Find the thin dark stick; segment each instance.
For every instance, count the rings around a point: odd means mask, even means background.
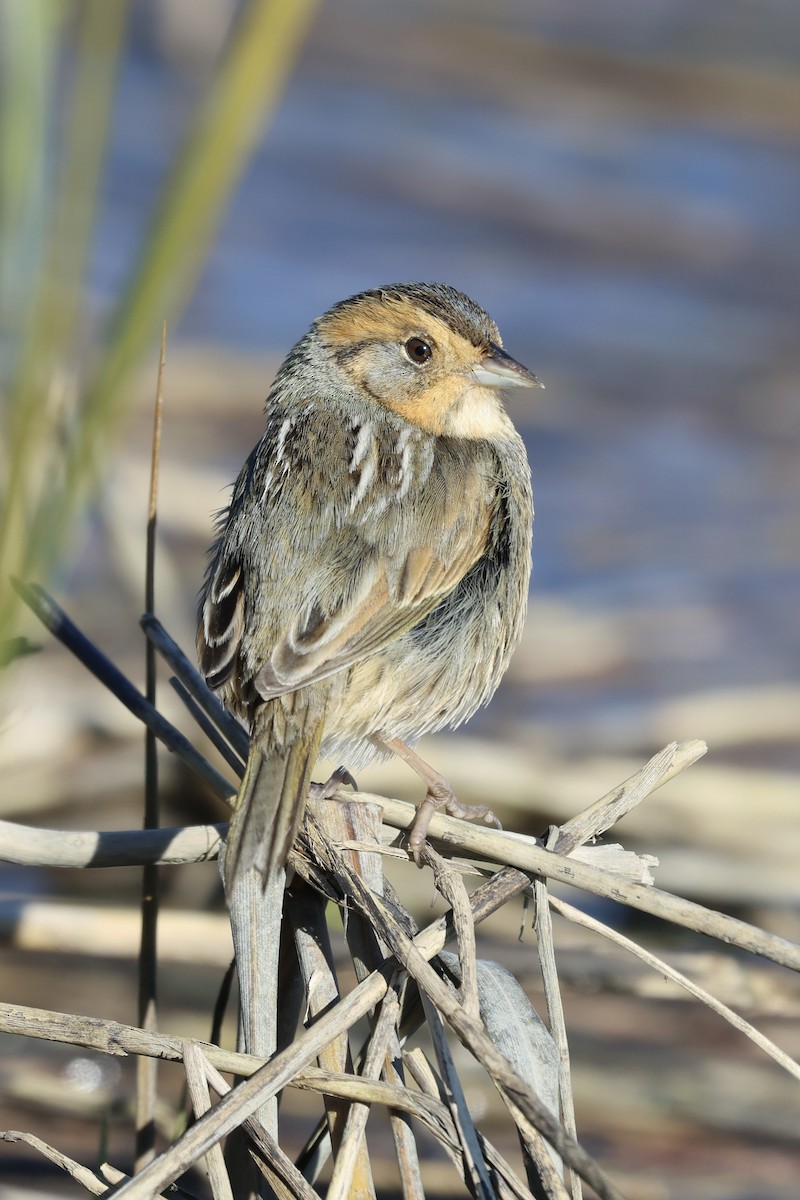
[[[239,778],[243,777],[244,769],[244,763],[230,746],[218,729],[178,678],[174,676],[169,679],[170,685],[176,693],[198,725]]]
[[[225,972],[218,992],[213,1011],[209,1042],[215,1045],[221,1045],[222,1029],[228,1006],[236,972],[235,960],[232,960]]]
[[[220,798],[228,799],[237,793],[235,787],[208,763],[183,734],[158,712],[127,678],[78,628],[66,613],[40,585],[12,579],[12,584],[19,595],[54,636],[59,640],[141,721],[198,777]]]
[[[226,711],[217,696],[211,691],[194,665],[164,628],[158,618],[148,611],[140,619],[140,624],[145,634],[172,669],[187,691],[220,731],[244,763],[248,756],[249,740],[247,732],[231,714]]]
[[[157,963],[157,930],[159,903],[159,869],[154,863],[143,865],[141,887],[141,931],[138,964],[138,1024],[149,1032],[158,1029],[157,999],[158,986]],[[150,482],[148,500],[145,572],[145,607],[149,612],[155,609],[155,562],[158,488],[163,402],[163,381],[166,347],[166,322],[163,323],[153,420]],[[157,1099],[157,1060],[140,1058],[137,1062],[136,1097],[135,1171],[141,1170],[155,1155],[155,1114]],[[157,743],[153,730],[147,726],[145,730],[145,764],[143,829],[154,829],[160,825]],[[145,646],[146,699],[155,707],[157,690],[155,649],[148,639]]]

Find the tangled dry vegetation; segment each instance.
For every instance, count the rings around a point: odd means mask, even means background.
[[[387,856],[405,858],[401,840],[415,810],[397,799],[345,791],[312,807],[290,861],[290,886],[281,875],[265,889],[255,875],[245,878],[229,900],[241,1005],[239,1051],[114,1022],[9,1004],[0,1006],[0,1031],[138,1057],[138,1160],[132,1177],[106,1163],[94,1171],[23,1131],[7,1131],[6,1140],[28,1142],[92,1193],[144,1198],[158,1194],[254,1196],[266,1185],[277,1197],[369,1197],[382,1194],[373,1177],[366,1129],[372,1114],[386,1112],[403,1196],[423,1197],[432,1138],[473,1197],[578,1197],[584,1184],[604,1199],[623,1195],[581,1144],[573,1113],[568,1043],[551,930],[551,911],[619,945],[711,1007],[800,1081],[799,1066],[726,1005],[640,946],[551,893],[550,882],[564,882],[773,960],[792,970],[800,969],[800,947],[740,921],[654,888],[648,859],[594,841],[621,817],[705,753],[703,742],[668,745],[629,780],[539,840],[436,816],[426,858],[447,913],[419,930],[383,872]],[[217,855],[225,826],[68,834],[2,822],[0,853],[6,861],[63,868],[141,864],[146,872],[168,864],[201,862]],[[44,623],[197,776],[228,801],[237,789],[96,648],[42,589],[24,586],[21,594]],[[476,928],[520,894],[531,898],[547,1008],[545,1025],[511,972],[479,956]],[[242,774],[247,735],[225,712],[154,616],[142,619],[146,635],[175,673],[175,685],[203,731],[212,738],[235,777]],[[466,1061],[479,1065],[498,1092],[520,1145],[516,1163],[492,1144],[470,1113],[463,1080]],[[153,1152],[158,1059],[183,1062],[191,1113],[186,1127],[160,1155]],[[295,1161],[282,1148],[278,1097],[290,1087],[317,1096],[318,1126]],[[147,991],[154,991],[156,910],[144,897],[141,972],[143,1026],[147,1024]],[[330,904],[339,907],[353,986],[340,983],[330,929]]]

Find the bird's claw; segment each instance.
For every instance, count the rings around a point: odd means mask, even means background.
[[[341,785],[350,786],[354,791],[358,791],[358,785],[352,774],[343,766],[339,766],[331,775],[325,783],[311,783],[309,790],[310,797],[315,800],[329,799],[333,797]]]
[[[498,829],[502,829],[502,825],[488,806],[482,805],[463,805],[449,789],[445,794],[444,789],[434,791],[429,789],[425,799],[418,808],[408,837],[408,852],[418,867],[422,866],[420,857],[426,841],[431,820],[435,812],[443,810],[449,815],[457,819],[473,822],[478,821]]]

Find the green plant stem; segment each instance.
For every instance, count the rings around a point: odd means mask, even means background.
[[[8,389],[6,424],[7,468],[0,525],[0,560],[5,567],[0,596],[0,630],[5,630],[16,602],[7,586],[7,575],[38,574],[43,564],[36,539],[30,535],[30,523],[42,498],[60,477],[57,433],[58,415],[54,413],[54,390],[69,361],[70,348],[82,311],[81,292],[89,248],[128,5],[126,0],[86,0],[80,9],[66,125],[66,145],[56,182],[49,188],[43,160],[36,171],[29,161],[37,155],[43,158],[47,145],[47,111],[56,57],[58,22],[42,20],[40,0],[34,0],[27,6],[28,20],[12,22],[7,12],[4,25],[27,26],[38,11],[41,31],[28,55],[40,68],[32,72],[37,87],[26,84],[26,92],[13,106],[39,133],[22,146],[18,135],[4,175],[13,177],[13,163],[27,159],[31,182],[26,191],[28,204],[36,210],[38,221],[36,240],[41,248],[38,264],[32,246],[27,247],[25,283],[32,279],[30,303],[16,326],[18,357]],[[20,238],[12,227],[0,230],[0,243],[4,248]],[[7,52],[15,61],[14,44]],[[18,195],[17,209],[26,197]],[[20,9],[12,2],[10,12]],[[46,219],[50,211],[49,234]]]
[[[171,321],[183,308],[201,268],[209,242],[225,204],[285,85],[318,0],[250,0],[237,22],[216,79],[179,158],[155,216],[144,253],[112,323],[107,349],[85,394],[67,457],[64,490],[41,506],[34,527],[33,544],[44,547],[48,561],[55,558],[68,526],[97,476],[103,449],[122,412],[125,384],[144,350],[151,344],[163,318]]]

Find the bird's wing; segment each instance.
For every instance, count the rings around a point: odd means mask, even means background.
[[[232,675],[241,651],[260,697],[267,700],[329,676],[380,648],[419,623],[455,587],[484,553],[498,504],[497,490],[488,484],[486,474],[463,463],[458,471],[434,471],[421,492],[375,510],[375,518],[339,524],[319,518],[321,496],[315,504],[317,519],[310,519],[309,500],[285,486],[262,500],[270,511],[262,535],[267,549],[260,559],[245,552],[252,539],[225,528],[208,580],[198,634],[201,667],[211,687],[219,687]],[[257,623],[266,633],[263,639],[252,631]],[[230,515],[235,519],[235,496]],[[251,521],[250,530],[262,527]]]
[[[264,700],[324,678],[369,655],[418,624],[455,587],[484,552],[491,514],[484,512],[482,525],[469,527],[464,520],[446,540],[446,546],[415,543],[390,560],[377,560],[361,577],[357,588],[339,597],[339,603],[327,610],[316,610],[294,621],[257,675],[256,687]]]

